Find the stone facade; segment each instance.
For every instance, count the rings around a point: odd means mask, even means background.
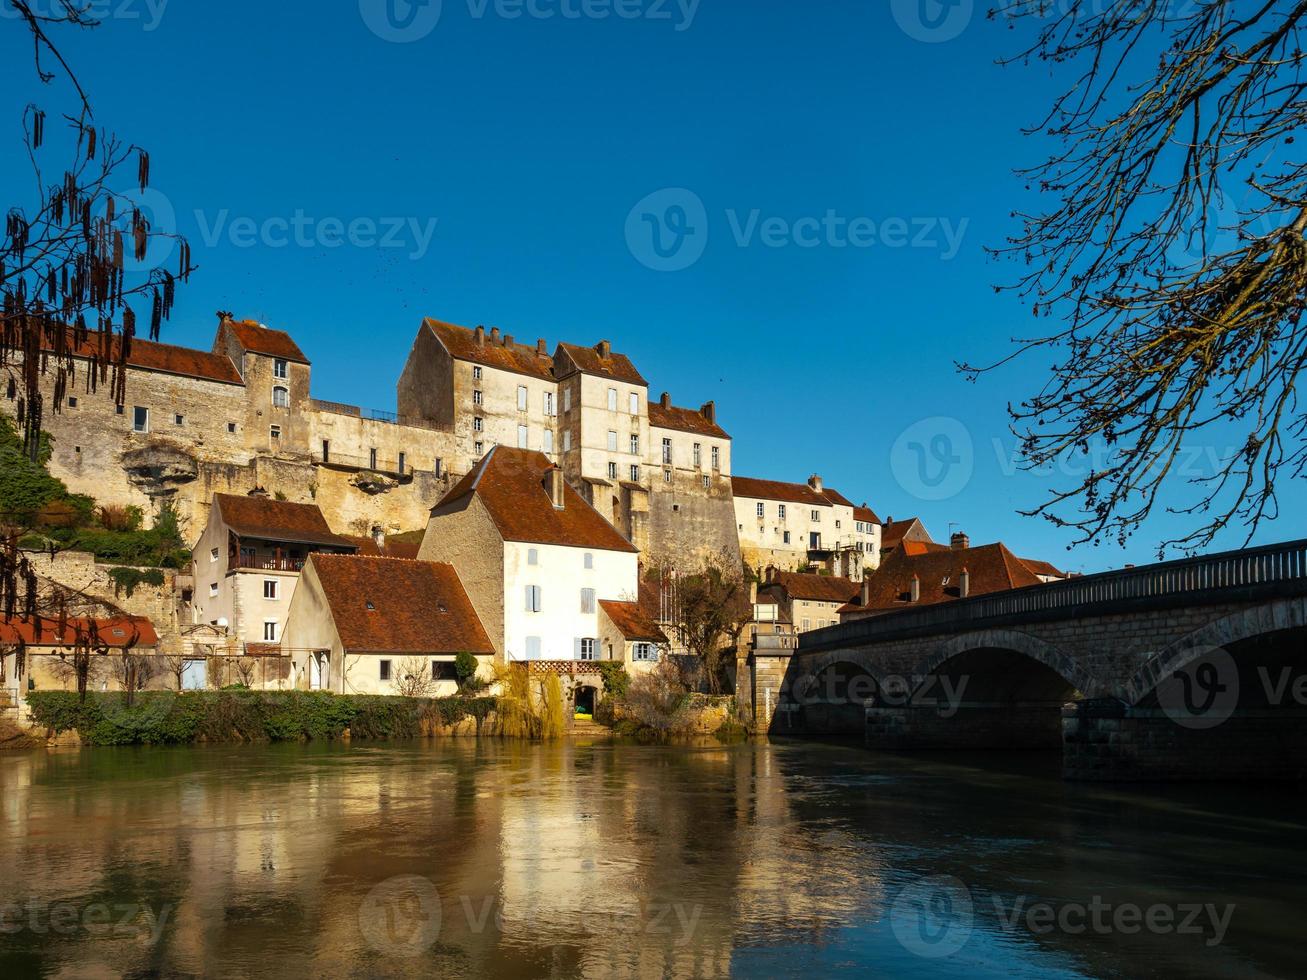
[[[745,563],[757,572],[772,566],[782,571],[819,570],[838,576],[860,579],[864,571],[878,567],[880,555],[880,526],[873,513],[864,506],[859,507],[826,485],[816,474],[803,484],[738,477],[732,479],[735,520],[740,549]]]

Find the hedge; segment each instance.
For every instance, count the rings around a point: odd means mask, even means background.
[[[220,742],[326,740],[339,739],[348,731],[351,737],[365,739],[414,738],[430,732],[437,726],[450,725],[468,717],[476,718],[477,727],[494,708],[494,698],[409,698],[372,695],[335,695],[327,692],[226,690],[222,691],[140,692],[130,708],[123,693],[88,693],[83,702],[74,691],[32,691],[26,697],[36,723],[57,733],[76,730],[84,743],[94,745],[165,744]]]

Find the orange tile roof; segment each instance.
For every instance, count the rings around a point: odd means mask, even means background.
[[[584,347],[567,343],[559,343],[559,349],[564,352],[580,372],[647,387],[647,382],[639,373],[626,355],[609,350],[608,356],[602,356],[595,347]],[[566,375],[559,372],[560,379]]]
[[[234,364],[226,355],[133,338],[131,342],[128,358],[129,366],[137,369],[239,385],[243,385],[243,381]],[[97,331],[86,331],[79,343],[74,328],[68,327],[61,345],[74,356],[89,359],[99,354],[102,360],[111,363],[118,359],[122,335],[115,333],[108,337]],[[44,338],[43,348],[54,354],[59,343],[57,334]]]
[[[1020,561],[1036,575],[1058,578],[1063,578],[1067,577],[1065,573],[1049,562],[1042,560],[1025,558],[1021,558]]]
[[[158,646],[158,634],[149,619],[135,616],[123,616],[97,619],[89,618],[70,618],[61,632],[56,618],[38,616],[34,621],[19,617],[0,619],[0,643],[14,645],[71,647],[75,645],[78,633],[94,635],[95,642],[111,648],[151,648]]]
[[[539,353],[536,347],[516,343],[508,344],[501,339],[496,342],[486,330],[482,344],[476,343],[476,332],[468,328],[429,318],[424,321],[424,326],[431,331],[454,358],[494,368],[553,381],[553,360],[551,356]]]
[[[241,496],[219,493],[214,496],[225,524],[239,535],[267,540],[357,548],[357,543],[350,538],[332,533],[318,505],[286,502],[263,496]]]
[[[929,535],[916,517],[897,521],[891,520],[882,525],[882,549],[889,550],[898,545],[905,535],[910,532],[914,525],[919,525],[922,533],[926,535],[925,541],[930,541]]]
[[[804,573],[776,572],[774,580],[766,583],[760,587],[760,592],[778,589],[783,590],[790,599],[844,603],[859,595],[860,585],[847,578],[834,576]]]
[[[356,652],[408,654],[495,653],[491,642],[452,565],[392,558],[313,554],[309,560],[319,581],[344,650]]]
[[[656,623],[647,615],[638,602],[628,602],[609,600],[600,600],[599,604],[608,617],[627,640],[640,641],[650,641],[664,644],[669,642],[666,636]]]
[[[403,535],[388,535],[380,549],[371,536],[363,536],[347,535],[348,539],[357,546],[359,555],[371,557],[384,557],[410,559],[417,559],[421,544],[421,534],[414,536],[407,533]]]
[[[648,405],[649,421],[651,426],[658,427],[725,439],[731,438],[717,423],[710,421],[698,410],[663,404],[657,401],[650,401]]]
[[[854,514],[855,520],[876,524],[880,524],[881,522],[878,516],[869,508],[864,505],[854,507]]]
[[[804,504],[815,506],[831,506],[831,501],[825,497],[818,494],[806,483],[801,484],[767,480],[738,476],[731,476],[733,496]]]
[[[553,466],[541,452],[501,446],[494,446],[449,492],[432,511],[435,517],[454,508],[465,498],[474,495],[480,498],[505,541],[549,544],[633,553],[637,551],[610,523],[569,485],[564,483],[564,508],[555,509],[547,486]]]
[[[307,364],[309,361],[298,346],[286,332],[269,328],[255,322],[247,321],[224,321],[222,327],[230,330],[244,349],[248,351]]]
[[[945,551],[951,550],[949,545],[927,541],[908,539],[899,541],[896,547],[908,555],[920,555],[932,552]]]
[[[960,573],[965,567],[969,574],[969,597],[1040,584],[1040,580],[1000,542],[964,549],[945,548],[912,555],[901,549],[890,555],[869,578],[869,603],[863,608],[860,595],[857,601],[860,608],[880,611],[932,604],[959,598]],[[914,573],[920,581],[920,599],[916,604],[909,601],[911,582]]]

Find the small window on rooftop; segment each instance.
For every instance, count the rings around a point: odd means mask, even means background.
[[[371,600],[367,600],[365,604],[367,610],[371,611],[375,611],[375,605]]]

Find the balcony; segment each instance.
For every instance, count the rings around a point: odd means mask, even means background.
[[[247,555],[239,555],[235,566],[242,569],[250,569],[266,571],[292,572],[297,573],[302,571],[307,559],[301,558],[291,558],[271,556]]]

